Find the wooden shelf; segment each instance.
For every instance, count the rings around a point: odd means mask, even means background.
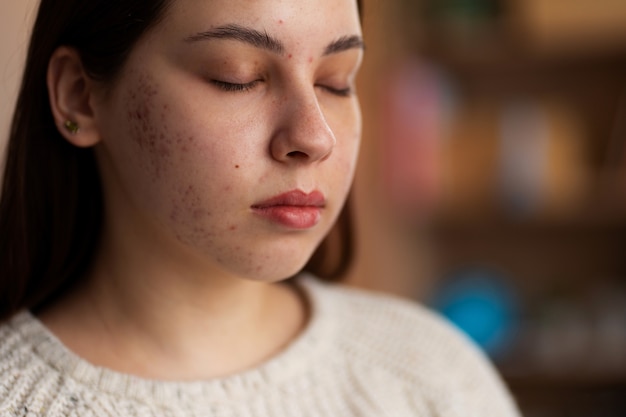
[[[540,374],[521,376],[505,376],[505,380],[517,402],[527,417],[540,416],[563,417],[620,417],[626,415],[626,375],[617,377],[603,376],[592,376],[573,374],[559,376]]]
[[[573,371],[565,372],[543,372],[539,371],[531,372],[527,371],[519,372],[512,372],[504,367],[501,371],[504,378],[510,386],[518,389],[535,390],[556,390],[567,389],[584,390],[621,389],[626,394],[626,369],[617,371],[605,372],[577,372]]]
[[[454,16],[426,18],[418,3],[406,0],[403,16],[411,50],[443,71],[455,95],[457,115],[442,159],[447,169],[444,198],[427,228],[436,276],[449,277],[461,270],[485,269],[508,281],[521,305],[521,319],[531,328],[545,326],[541,314],[562,302],[588,319],[586,309],[606,288],[622,291],[626,274],[626,81],[626,28],[607,10],[590,11],[595,21],[579,31],[575,20],[586,17],[579,12],[592,4],[585,0],[562,2],[555,0],[492,0],[502,6],[483,20],[454,21]],[[543,369],[529,360],[538,355],[532,342],[546,342],[530,331],[500,369],[527,417],[617,417],[626,415],[626,369],[573,369]],[[512,210],[506,202],[520,202],[500,180],[508,175],[509,160],[502,157],[502,116],[518,103],[527,103],[547,120],[544,131],[552,148],[542,154],[548,162],[543,177],[536,182],[526,212]],[[626,13],[625,2],[600,0],[592,7],[616,7]],[[549,8],[555,25],[547,25],[539,9]],[[513,181],[521,195],[528,190]],[[597,347],[602,341],[592,337],[589,342]],[[601,18],[606,18],[610,28],[603,27]],[[555,346],[557,358],[564,351]]]
[[[433,219],[433,231],[440,233],[476,233],[518,235],[562,234],[566,233],[571,234],[597,232],[609,232],[613,234],[620,233],[626,236],[626,192],[622,190],[620,184],[615,184],[610,187],[597,188],[597,191],[588,195],[581,207],[573,208],[566,212],[544,212],[517,214],[491,204],[490,208],[468,209],[461,206],[451,207],[443,207],[438,211]]]
[[[588,0],[574,0],[566,3],[547,0],[499,0],[481,17],[460,13],[458,17],[446,16],[436,18],[426,15],[424,7],[407,4],[404,8],[410,12],[403,14],[407,33],[411,33],[415,49],[451,68],[471,70],[510,70],[567,65],[575,66],[593,61],[611,61],[624,58],[626,50],[626,31],[621,16],[626,16],[626,8],[623,3],[610,0],[599,0],[590,7]]]

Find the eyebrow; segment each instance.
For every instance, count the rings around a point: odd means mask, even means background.
[[[214,39],[228,39],[235,40],[250,44],[255,47],[267,50],[281,55],[284,54],[285,48],[281,42],[267,33],[233,24],[222,26],[213,29],[195,34],[185,39],[188,42],[193,42]]]
[[[254,29],[234,24],[229,24],[198,33],[185,38],[185,41],[190,43],[207,40],[216,39],[225,39],[234,40],[246,43],[258,48],[267,50],[276,54],[283,55],[286,49],[282,42],[266,32],[262,32]],[[325,56],[356,48],[364,49],[364,43],[361,37],[356,35],[344,36],[330,43],[325,49],[323,55]]]
[[[350,36],[344,36],[330,43],[326,48],[323,55],[325,56],[341,52],[352,49],[365,49],[364,41],[361,37],[356,35]]]

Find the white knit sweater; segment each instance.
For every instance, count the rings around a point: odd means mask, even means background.
[[[69,351],[29,312],[20,313],[0,328],[0,416],[49,417],[133,417],[137,416],[166,417],[323,417],[515,417],[519,415],[501,381],[481,354],[463,337],[436,316],[413,303],[357,290],[323,284],[311,278],[301,278],[300,283],[311,304],[312,316],[306,329],[286,350],[258,368],[222,379],[193,382],[168,382],[147,380],[93,366]]]

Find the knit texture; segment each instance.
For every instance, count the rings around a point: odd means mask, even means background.
[[[321,283],[310,277],[301,277],[298,281],[311,306],[311,318],[303,333],[281,353],[257,368],[227,378],[194,382],[177,382],[148,380],[93,366],[67,349],[30,312],[22,312],[0,327],[0,416],[47,417],[317,417],[519,417],[516,408],[500,379],[479,351],[462,336],[434,314],[414,303],[355,289]]]

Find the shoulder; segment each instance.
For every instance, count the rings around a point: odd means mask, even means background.
[[[73,397],[69,391],[67,382],[60,372],[49,366],[36,352],[38,345],[45,342],[45,335],[39,333],[38,325],[29,312],[23,312],[18,314],[8,321],[0,324],[0,416],[38,416],[42,415],[53,416],[66,416],[66,409],[71,409]]]
[[[371,348],[383,351],[392,356],[403,356],[407,353],[433,359],[446,354],[453,350],[459,350],[482,356],[470,341],[437,313],[414,301],[395,296],[357,288],[316,282],[314,285],[316,296],[324,298],[323,302],[328,304],[328,310],[332,308],[334,319],[344,327],[341,334],[354,343],[365,343]]]
[[[439,415],[446,416],[518,416],[514,404],[501,379],[482,352],[467,338],[436,313],[417,303],[397,297],[343,286],[316,283],[318,295],[324,297],[332,307],[338,329],[336,342],[353,361],[371,369],[378,368],[389,377],[403,383],[408,391],[418,391],[424,396],[429,408],[434,408]]]

